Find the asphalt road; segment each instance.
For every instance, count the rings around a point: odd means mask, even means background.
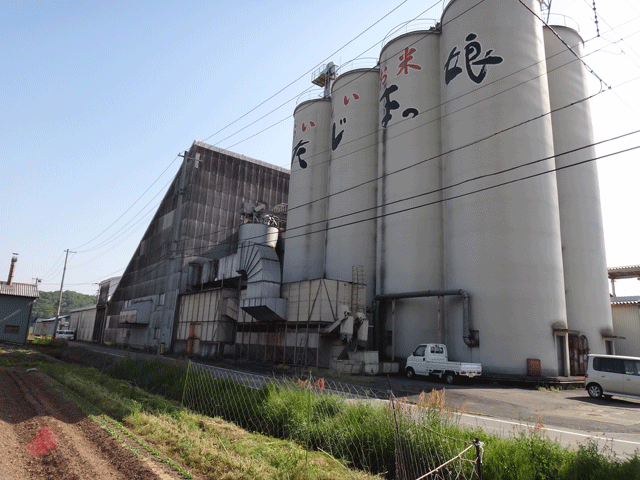
[[[606,446],[619,455],[629,455],[640,449],[640,401],[617,397],[610,399],[591,399],[584,389],[561,390],[509,387],[497,385],[471,385],[447,386],[418,379],[415,387],[426,390],[446,388],[447,405],[459,411],[458,416],[460,423],[471,426],[480,426],[484,431],[505,437],[533,430],[539,431],[567,446],[574,447],[578,444],[585,444],[590,437],[602,447]],[[406,385],[404,380],[396,379],[397,383]],[[409,394],[409,400],[418,398]]]

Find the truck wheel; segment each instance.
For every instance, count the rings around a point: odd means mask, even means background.
[[[603,393],[602,394],[602,389],[599,384],[593,383],[587,386],[587,391],[589,395],[593,398],[601,398]]]
[[[444,379],[446,383],[450,385],[454,383],[454,378],[455,380],[454,374],[450,372],[446,372],[444,375]]]
[[[410,379],[414,378],[415,376],[415,372],[413,368],[410,367],[406,369],[406,377]]]

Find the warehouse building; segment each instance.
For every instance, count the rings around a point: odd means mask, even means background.
[[[182,164],[112,295],[107,307],[102,342],[162,352],[169,350],[175,337],[174,322],[180,303],[180,294],[215,286],[218,260],[236,251],[240,221],[240,210],[244,203],[281,210],[286,203],[289,184],[288,170],[224,150],[196,140],[186,153]],[[240,287],[237,281],[232,288],[236,290]]]

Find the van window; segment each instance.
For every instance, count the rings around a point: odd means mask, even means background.
[[[430,351],[431,353],[442,354],[444,353],[444,350],[442,346],[440,345],[432,345],[430,349]]]
[[[426,345],[421,345],[417,347],[413,353],[414,356],[424,356],[426,348]]]
[[[624,360],[625,372],[628,375],[640,375],[640,370],[638,370],[639,362],[632,360]]]
[[[614,358],[607,358],[595,357],[593,360],[593,366],[594,370],[613,373],[625,374],[625,367],[624,363],[622,359]]]

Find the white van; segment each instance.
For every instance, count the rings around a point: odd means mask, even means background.
[[[608,355],[600,355],[590,354],[588,357],[588,364],[584,382],[586,390],[591,397],[595,398],[617,396],[640,399],[640,357],[635,357]]]

